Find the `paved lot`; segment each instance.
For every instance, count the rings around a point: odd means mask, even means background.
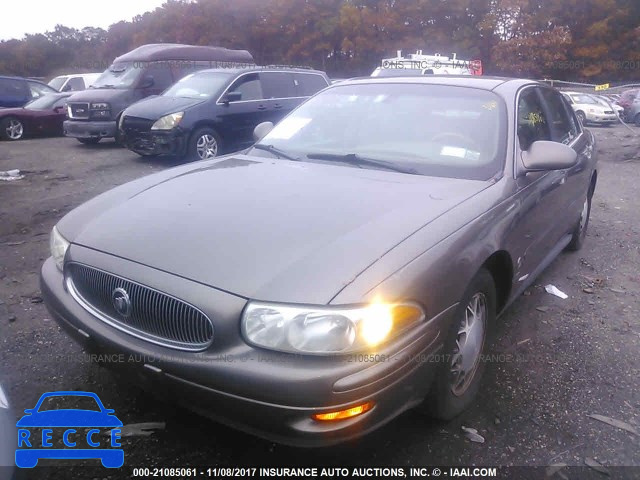
[[[125,424],[152,421],[166,422],[166,428],[146,437],[124,438],[125,464],[137,466],[180,466],[391,465],[408,467],[416,465],[583,465],[588,457],[606,466],[612,478],[640,476],[640,469],[619,471],[615,466],[640,466],[640,436],[592,419],[589,414],[606,415],[640,429],[640,163],[640,137],[620,126],[594,129],[599,141],[600,173],[586,246],[577,254],[563,254],[500,320],[499,332],[477,405],[449,424],[437,423],[411,411],[377,432],[353,444],[323,450],[302,450],[280,446],[242,434],[150,397],[107,370],[79,358],[81,351],[51,320],[39,296],[38,271],[48,252],[48,232],[61,216],[84,201],[109,188],[179,163],[171,159],[143,159],[110,143],[87,147],[67,138],[35,139],[12,143],[0,142],[0,170],[23,169],[27,178],[14,182],[0,182],[0,377],[17,412],[33,406],[43,391],[83,389],[96,392]],[[485,439],[485,443],[471,443],[463,434],[461,426],[474,427]],[[541,286],[552,283],[570,296],[566,301],[548,294]],[[569,478],[605,478],[587,467]],[[92,470],[75,467],[74,478],[93,478]],[[100,478],[119,478],[117,472],[98,470]],[[55,359],[58,354],[77,355],[74,361]]]

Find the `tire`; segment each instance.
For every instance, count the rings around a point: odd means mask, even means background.
[[[589,223],[594,188],[595,190],[593,182],[590,186],[586,196],[580,216],[576,225],[572,233],[572,237],[570,243],[567,245],[566,250],[571,251],[577,251],[581,249],[584,243]]]
[[[220,136],[211,128],[205,127],[197,130],[191,135],[187,151],[187,156],[189,160],[203,160],[217,157],[221,153],[222,143]]]
[[[88,145],[94,145],[100,142],[101,138],[96,137],[92,137],[90,138],[77,138],[78,141],[83,144]]]
[[[9,140],[15,141],[20,140],[24,137],[24,125],[18,118],[14,117],[7,117],[0,122],[0,137],[4,139]]]
[[[476,275],[470,283],[459,305],[445,341],[443,353],[444,361],[439,363],[431,389],[421,408],[431,416],[443,420],[449,420],[460,414],[473,403],[479,389],[486,362],[482,361],[482,355],[487,349],[496,317],[496,292],[495,283],[491,274],[484,267]],[[462,366],[466,367],[467,376],[459,375]],[[469,330],[473,335],[462,332],[463,328],[473,329],[475,324],[476,330]],[[468,351],[468,362],[459,352]],[[473,316],[470,308],[483,315]]]
[[[586,123],[586,116],[583,111],[579,111],[575,113],[577,117],[580,121],[582,125],[585,125]]]

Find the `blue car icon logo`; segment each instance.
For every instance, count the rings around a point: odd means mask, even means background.
[[[91,392],[71,391],[48,392],[41,396],[34,408],[25,410],[26,415],[17,422],[18,432],[18,447],[15,453],[15,464],[21,468],[34,468],[40,459],[100,459],[103,466],[109,468],[120,468],[124,463],[124,454],[120,442],[122,422],[113,414],[114,410],[106,409],[97,395]],[[76,408],[68,408],[72,403]]]

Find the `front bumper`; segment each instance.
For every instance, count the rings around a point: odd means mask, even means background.
[[[617,115],[613,114],[597,114],[588,113],[586,116],[587,121],[593,123],[599,124],[603,124],[614,123],[619,121]]]
[[[115,138],[117,131],[117,125],[116,121],[92,121],[66,120],[63,124],[63,129],[64,135],[69,137],[86,139],[91,138]]]
[[[123,130],[121,136],[122,140],[126,148],[142,155],[182,155],[186,154],[187,142],[188,135],[180,129],[174,129],[169,131],[150,131],[146,132]]]
[[[434,373],[444,331],[451,319],[454,306],[376,352],[366,352],[373,356],[352,355],[337,357],[320,357],[286,354],[250,347],[239,336],[239,318],[247,300],[197,283],[124,260],[72,245],[74,261],[90,263],[94,267],[116,272],[123,277],[132,278],[153,288],[172,293],[185,301],[199,306],[214,322],[215,331],[213,345],[203,352],[187,352],[156,345],[115,329],[89,313],[74,300],[66,289],[62,276],[50,257],[41,270],[41,289],[47,308],[55,319],[87,350],[112,359],[105,365],[118,370],[144,388],[219,422],[270,440],[297,446],[327,446],[361,436],[381,426],[404,411],[420,403],[426,395]],[[376,403],[373,409],[359,416],[336,422],[318,422],[310,418],[312,414],[344,409],[370,401]]]

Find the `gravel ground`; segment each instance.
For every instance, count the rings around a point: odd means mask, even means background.
[[[611,417],[640,431],[640,200],[637,186],[640,182],[640,129],[594,128],[600,153],[599,176],[586,246],[578,253],[561,255],[501,319],[477,405],[450,423],[438,423],[410,411],[373,434],[354,443],[328,449],[302,450],[273,444],[224,427],[154,398],[118,378],[115,374],[88,361],[54,361],[56,354],[81,355],[81,351],[50,318],[39,295],[38,270],[48,254],[48,235],[52,226],[68,211],[88,199],[118,184],[180,163],[173,159],[143,159],[108,142],[86,147],[68,138],[34,139],[14,143],[0,142],[0,170],[19,169],[27,175],[22,181],[0,182],[0,376],[16,412],[33,407],[43,392],[58,390],[87,390],[96,392],[124,423],[166,422],[166,428],[150,435],[123,438],[126,466],[280,466],[303,465],[344,466],[401,466],[452,465],[548,466],[555,463],[582,467],[561,469],[553,478],[605,478],[604,474],[584,465],[596,461],[607,469],[610,478],[640,478],[640,436],[589,417],[591,413]],[[67,467],[64,476],[54,468],[18,472],[19,478],[129,478],[130,472],[105,470],[88,460],[85,467]],[[486,442],[475,443],[466,438],[461,426],[474,427]],[[566,301],[546,293],[542,287],[552,283],[570,296]],[[545,476],[544,469],[523,471],[534,476]]]

